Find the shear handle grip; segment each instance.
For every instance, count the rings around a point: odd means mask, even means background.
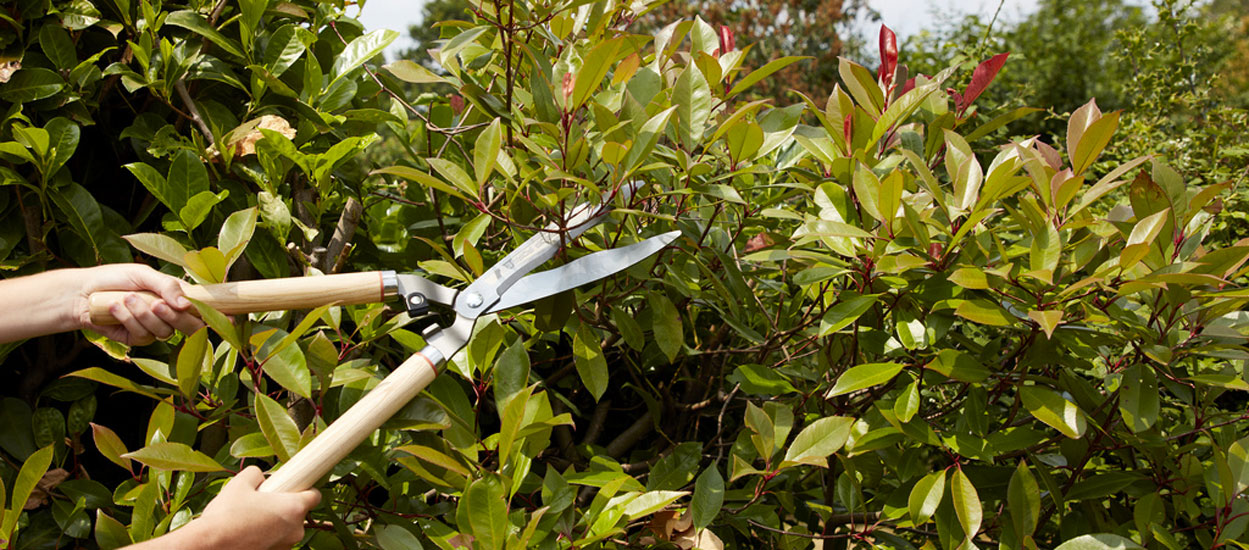
[[[227,315],[296,309],[309,309],[328,304],[339,304],[343,305],[382,302],[386,297],[386,290],[382,271],[317,276],[270,279],[192,286],[187,289],[185,296],[210,306]],[[149,292],[103,291],[90,295],[89,304],[91,321],[98,325],[114,325],[119,323],[111,314],[110,308],[126,299],[128,295],[135,294],[149,303],[160,299],[157,295]]]
[[[259,488],[260,492],[296,492],[312,488],[367,437],[423,390],[437,375],[437,366],[422,352],[412,356],[384,379],[373,389],[265,480]]]

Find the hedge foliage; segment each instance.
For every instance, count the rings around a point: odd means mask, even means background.
[[[988,141],[1013,115],[983,121],[971,107],[1008,58],[1001,56],[902,81],[892,34],[882,31],[883,57],[876,72],[842,59],[835,93],[782,106],[749,97],[750,88],[802,59],[787,56],[748,72],[731,35],[700,19],[674,22],[653,36],[630,33],[629,24],[648,4],[610,0],[472,2],[467,21],[443,22],[437,74],[412,61],[377,64],[394,32],[367,32],[336,2],[250,0],[210,2],[44,0],[0,12],[6,50],[20,66],[0,88],[1,260],[11,273],[140,258],[201,283],[375,269],[417,270],[455,286],[471,279],[565,209],[640,180],[640,192],[566,250],[557,262],[679,228],[684,236],[654,259],[602,283],[480,321],[469,346],[429,388],[335,469],[310,520],[307,548],[407,548],[826,547],[1166,548],[1240,546],[1249,540],[1249,440],[1245,435],[1248,246],[1206,248],[1201,242],[1218,218],[1208,207],[1227,186],[1188,184],[1194,178],[1144,156],[1092,172],[1120,117],[1089,102],[1069,117],[1064,138]],[[416,319],[382,304],[227,318],[206,309],[207,330],[135,351],[86,335],[122,365],[88,354],[37,392],[3,400],[0,477],[8,497],[0,533],[14,548],[117,547],[164,533],[187,522],[244,462],[279,465],[422,344]],[[454,93],[410,93],[430,84]],[[946,93],[954,74],[970,84]]]

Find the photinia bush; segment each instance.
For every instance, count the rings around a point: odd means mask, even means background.
[[[200,283],[378,269],[416,270],[454,286],[468,281],[569,207],[638,181],[642,187],[554,262],[679,228],[684,236],[657,257],[601,283],[484,319],[444,374],[322,480],[323,504],[308,517],[308,548],[781,548],[840,547],[1169,548],[1244,545],[1249,516],[1245,394],[1249,247],[1204,247],[1221,185],[1196,186],[1164,164],[1143,156],[1091,175],[1120,120],[1091,101],[1071,115],[1064,140],[985,141],[1019,112],[981,122],[970,107],[1002,67],[1006,54],[930,76],[900,77],[893,33],[881,31],[884,58],[876,71],[842,59],[834,93],[784,106],[742,98],[748,89],[803,59],[789,56],[748,71],[732,35],[698,18],[674,22],[652,36],[630,32],[631,21],[652,6],[635,2],[471,2],[465,20],[440,22],[443,39],[431,55],[443,73],[411,60],[375,63],[394,33],[363,30],[338,3],[249,1],[185,4],[71,1],[9,9],[0,20],[20,66],[0,88],[4,260],[13,272],[141,257]],[[183,526],[243,464],[280,465],[422,345],[421,324],[392,303],[227,317],[204,307],[208,329],[134,351],[87,334],[97,347],[60,366],[70,374],[0,402],[0,480],[8,497],[0,534],[14,548],[121,547]],[[418,93],[431,84],[454,93]]]

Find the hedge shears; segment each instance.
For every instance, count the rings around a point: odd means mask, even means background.
[[[427,345],[408,359],[292,457],[261,485],[260,490],[270,492],[292,492],[311,488],[364,439],[411,400],[437,376],[440,366],[466,345],[478,317],[555,295],[618,273],[664,248],[680,235],[679,231],[664,233],[627,246],[591,253],[560,267],[530,275],[532,271],[556,255],[562,247],[605,219],[610,211],[609,201],[599,204],[582,204],[572,209],[562,224],[552,223],[520,245],[463,289],[451,289],[418,275],[381,271],[285,278],[192,286],[185,294],[226,314],[234,314],[312,308],[328,304],[344,305],[383,302],[393,298],[401,299],[412,316],[427,315],[431,303],[452,308],[456,319],[448,326],[432,324],[422,333]],[[128,292],[99,292],[90,296],[92,323],[117,324],[108,311],[111,304],[125,298]],[[143,295],[150,300],[160,299],[153,295]],[[621,192],[631,195],[631,186]]]

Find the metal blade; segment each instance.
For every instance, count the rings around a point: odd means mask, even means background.
[[[526,276],[511,286],[487,312],[492,313],[553,295],[602,279],[625,269],[645,259],[668,245],[680,235],[681,231],[672,231],[625,247],[606,250],[587,255],[558,268]]]
[[[575,239],[586,230],[602,221],[611,208],[608,201],[593,205],[586,203],[575,207],[563,224],[570,229],[564,233],[557,232],[559,225],[554,223],[547,226],[546,230],[531,237],[484,273],[456,297],[454,307],[457,314],[464,317],[476,318],[492,307],[508,289],[522,277],[554,256],[562,245]],[[631,195],[636,184],[630,184],[621,188],[621,194]]]

